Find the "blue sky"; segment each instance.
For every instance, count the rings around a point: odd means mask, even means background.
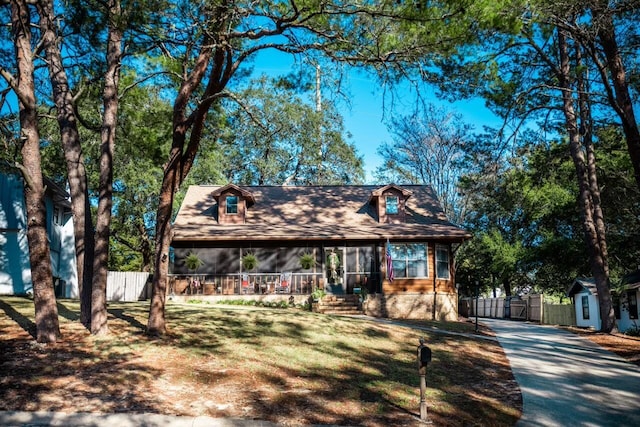
[[[415,99],[415,91],[407,88],[395,90],[393,103],[388,95],[385,103],[383,90],[374,78],[354,71],[349,73],[343,84],[343,91],[349,94],[349,106],[346,101],[338,102],[337,106],[344,119],[345,130],[352,135],[351,141],[356,147],[359,155],[363,156],[367,183],[373,183],[373,172],[382,164],[382,160],[377,154],[377,147],[384,142],[393,142],[384,120],[394,115],[408,115]],[[430,102],[447,108],[462,114],[466,122],[473,125],[476,131],[481,131],[483,126],[500,127],[500,122],[484,105],[483,101],[478,99],[457,102],[453,104],[440,100],[426,88],[421,90],[421,96]],[[292,56],[271,49],[260,54],[254,64],[254,76],[263,74],[274,75],[289,74],[295,65]],[[10,94],[9,104],[15,106],[14,95]],[[0,88],[5,86],[0,83]]]
[[[395,98],[392,104],[388,95],[385,103],[383,90],[373,77],[366,76],[362,73],[350,72],[344,82],[344,91],[349,94],[349,105],[345,102],[338,102],[338,109],[343,117],[346,131],[352,135],[351,141],[356,147],[359,155],[363,156],[367,182],[373,184],[373,173],[382,163],[382,159],[377,154],[377,149],[379,145],[385,142],[391,143],[392,138],[384,122],[393,115],[408,115],[415,99],[415,91],[408,88],[397,89],[394,94]],[[483,101],[479,99],[457,102],[453,104],[440,100],[428,89],[421,89],[421,96],[430,102],[461,114],[466,122],[473,125],[476,131],[481,131],[483,126],[499,127],[500,122],[484,105]],[[261,54],[254,65],[254,75],[266,74],[271,75],[287,74],[292,71],[293,60],[290,56],[277,52],[269,51]]]

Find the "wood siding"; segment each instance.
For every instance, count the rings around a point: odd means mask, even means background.
[[[395,294],[408,293],[456,293],[454,263],[449,244],[443,244],[431,242],[427,244],[428,246],[427,262],[428,264],[428,276],[425,278],[395,278],[391,283],[388,279],[388,275],[385,270],[383,285],[383,293],[391,295]],[[435,265],[435,253],[436,245],[441,245],[449,248],[449,279],[440,279],[435,277],[436,272]],[[382,262],[381,265],[386,269],[386,262]]]

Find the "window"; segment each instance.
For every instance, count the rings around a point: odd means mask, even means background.
[[[229,214],[237,214],[238,212],[238,196],[227,196],[226,199],[226,213]]]
[[[621,305],[619,300],[613,299],[613,305],[615,318],[619,320],[621,319]]]
[[[632,319],[638,319],[638,313],[637,294],[633,291],[627,293],[628,306],[629,310],[629,318]]]
[[[54,206],[53,211],[53,223],[57,225],[61,225],[63,223],[62,218],[62,214],[60,209],[58,206]]]
[[[436,268],[437,278],[442,279],[450,279],[449,250],[447,246],[441,245],[436,245]]]
[[[427,260],[427,248],[426,244],[391,244],[391,253],[393,265],[393,269],[395,278],[403,278],[428,277]]]
[[[398,197],[394,196],[387,196],[386,199],[386,214],[398,214],[399,212],[399,202]]]
[[[586,296],[582,296],[582,315],[584,320],[588,320],[590,318],[589,311],[589,300],[588,296],[584,295]]]

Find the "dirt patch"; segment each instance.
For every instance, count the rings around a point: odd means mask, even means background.
[[[566,329],[587,338],[593,342],[625,359],[631,363],[640,366],[640,337],[633,337],[618,333],[612,334],[608,334],[594,331],[590,329],[586,329],[574,327],[567,327]]]

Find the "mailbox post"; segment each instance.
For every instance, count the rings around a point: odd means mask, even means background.
[[[426,395],[426,378],[427,366],[431,359],[431,349],[425,345],[425,339],[421,337],[419,340],[420,344],[417,349],[417,359],[420,378],[420,419],[424,422],[429,422],[427,412]]]

